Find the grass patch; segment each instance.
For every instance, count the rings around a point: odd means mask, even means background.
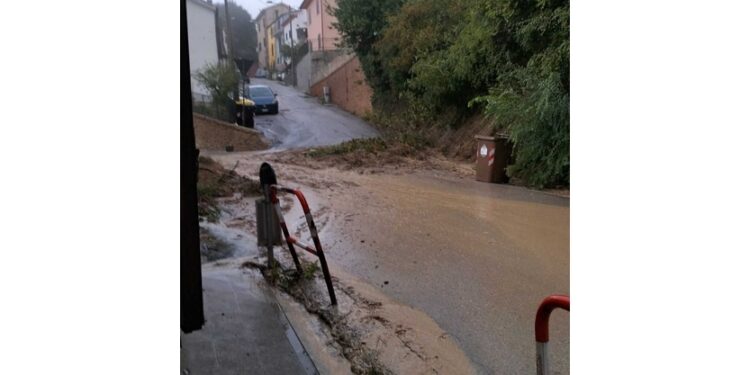
[[[354,152],[375,153],[385,151],[388,147],[387,143],[381,138],[369,138],[367,139],[356,139],[335,145],[310,150],[306,152],[306,155],[314,158],[333,155],[340,155]]]
[[[303,272],[302,277],[306,280],[312,280],[315,276],[316,272],[320,269],[317,261],[315,262],[309,263],[303,262],[302,266]]]

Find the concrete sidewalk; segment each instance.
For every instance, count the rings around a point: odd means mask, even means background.
[[[204,310],[207,322],[202,330],[188,334],[181,334],[181,374],[205,375],[213,374],[317,374],[318,372],[279,307],[271,291],[265,287],[265,281],[254,271],[240,268],[241,259],[231,259],[203,265]]]

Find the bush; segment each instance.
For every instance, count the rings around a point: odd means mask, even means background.
[[[223,61],[208,65],[202,70],[196,73],[195,77],[205,88],[209,90],[212,100],[213,109],[217,116],[223,117],[227,116],[230,118],[220,118],[223,120],[233,122],[234,104],[232,98],[233,93],[239,84],[239,78],[234,64]]]
[[[520,178],[530,185],[537,187],[556,185],[569,185],[569,94],[564,91],[560,83],[559,74],[551,73],[545,79],[527,78],[526,87],[527,91],[523,94],[508,90],[501,92],[493,90],[492,94],[478,99],[486,104],[486,113],[494,119],[499,129],[507,130],[514,145],[514,154],[515,162],[508,170],[510,175]]]
[[[380,113],[398,113],[384,130],[403,135],[429,132],[432,126],[459,126],[474,111],[481,109],[494,121],[498,129],[508,130],[514,143],[515,164],[510,170],[511,174],[534,186],[569,184],[569,0],[467,0],[458,2],[446,0],[416,0],[373,2],[362,0],[340,0],[336,14],[339,19],[338,29],[359,57],[368,82],[373,89],[373,118],[380,118]]]
[[[512,38],[522,50],[526,58],[523,65],[517,65],[498,78],[498,82],[488,95],[476,100],[486,104],[485,113],[495,120],[498,127],[506,129],[514,142],[515,163],[509,170],[511,175],[521,178],[528,184],[539,187],[553,185],[569,185],[570,180],[569,137],[569,5],[567,1],[538,2],[531,8],[519,8],[505,16],[514,25]]]

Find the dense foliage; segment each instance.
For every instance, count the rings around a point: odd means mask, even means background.
[[[377,1],[367,0],[339,0],[336,8],[327,10],[336,15],[337,23],[333,25],[342,32],[342,36],[345,44],[353,49],[362,63],[363,70],[370,84],[377,93],[387,89],[387,85],[382,78],[386,74],[383,68],[383,59],[380,55],[378,49],[374,48],[374,44],[379,38],[382,31],[387,25],[388,16],[397,12],[405,0],[381,0]]]
[[[378,2],[359,0],[339,0],[339,8],[335,11],[344,40],[359,56],[368,81],[374,89],[376,98],[396,98],[415,116],[412,122],[434,123],[436,119],[450,119],[449,125],[458,126],[465,117],[480,108],[493,120],[498,129],[507,131],[514,142],[515,164],[509,172],[531,185],[539,186],[569,183],[569,0],[467,0],[458,2],[449,0],[393,0]]]

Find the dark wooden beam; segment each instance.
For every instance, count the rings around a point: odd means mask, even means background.
[[[181,315],[180,320],[181,330],[186,333],[201,329],[205,321],[203,305],[198,217],[197,194],[198,151],[195,145],[195,137],[193,124],[188,37],[187,30],[186,0],[181,0],[181,85],[180,132],[180,199],[181,203],[180,212],[180,263],[181,269],[180,278],[181,292],[180,305]]]

